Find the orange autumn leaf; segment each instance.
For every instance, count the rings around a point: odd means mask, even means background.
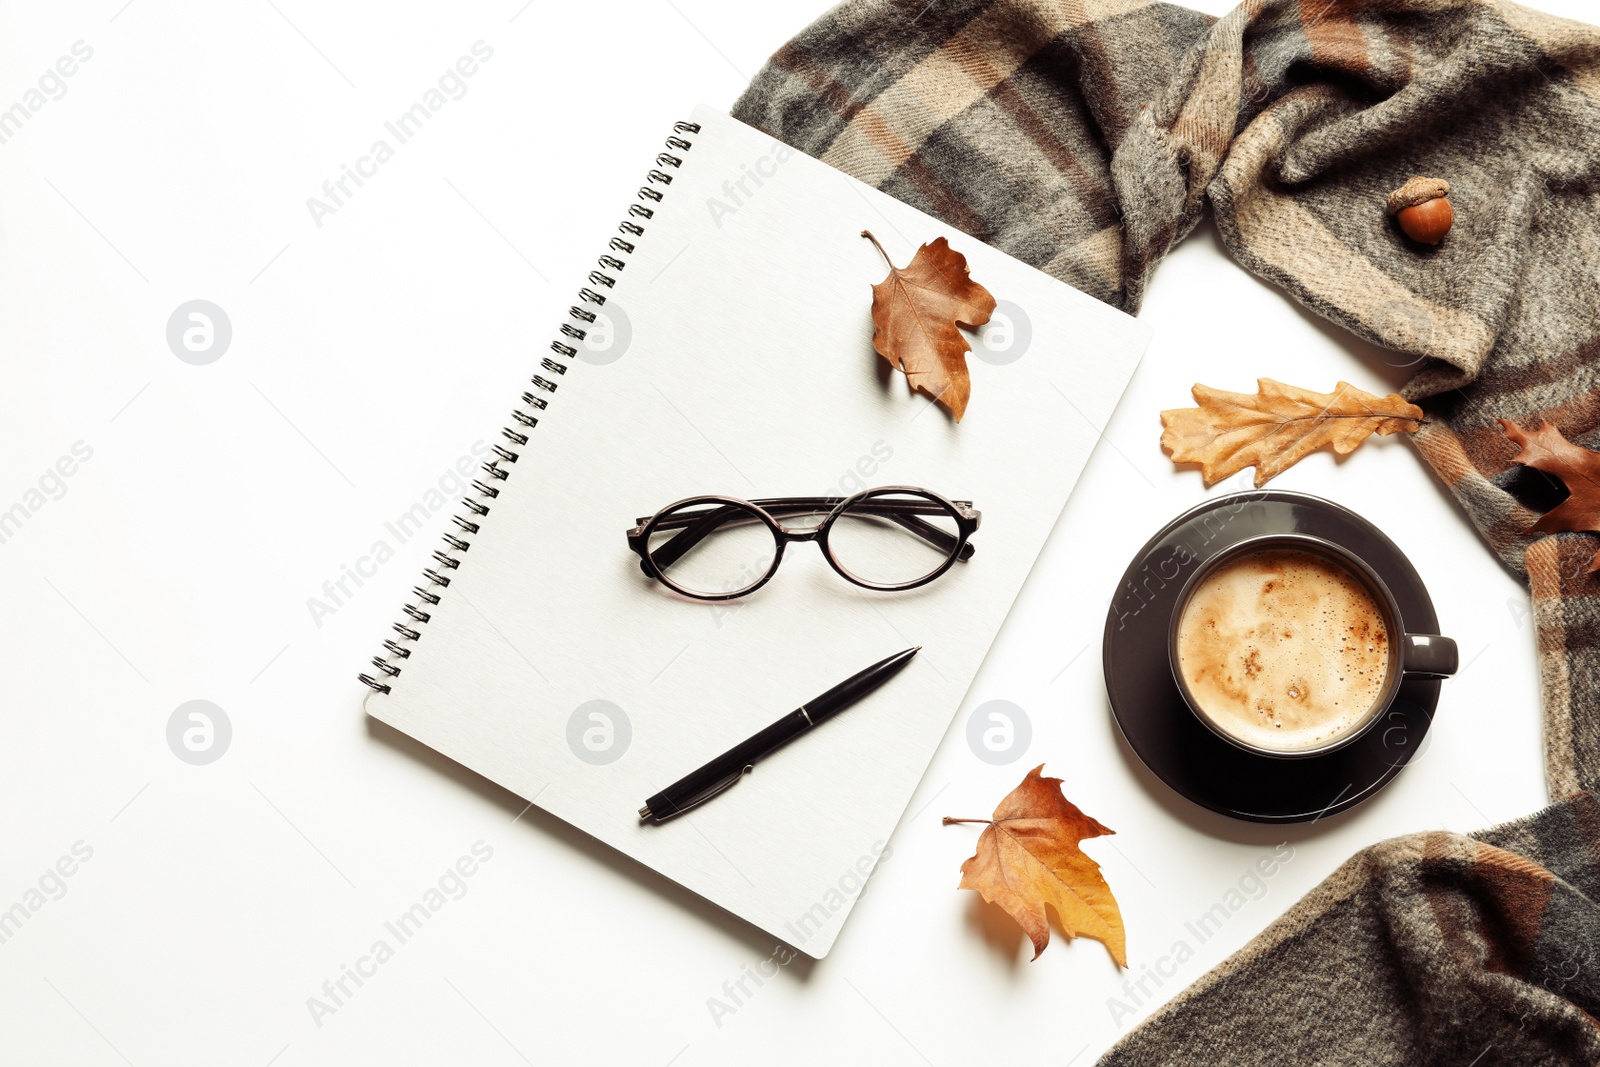
[[[943,819],[945,823],[987,822],[974,855],[963,863],[960,889],[976,890],[983,899],[1002,908],[1016,920],[1032,941],[1036,960],[1050,941],[1046,905],[1053,907],[1069,939],[1080,934],[1103,942],[1118,966],[1126,968],[1126,937],[1120,910],[1096,863],[1080,850],[1080,840],[1114,833],[1067,801],[1060,788],[1062,779],[1042,776],[1042,763],[999,803],[992,820]]]
[[[1499,419],[1505,433],[1520,449],[1513,461],[1557,477],[1569,491],[1568,498],[1546,513],[1524,533],[1600,532],[1600,454],[1569,442],[1556,426],[1544,424],[1532,431],[1524,430],[1511,420]],[[1600,571],[1600,552],[1596,552],[1588,569],[1589,574]]]
[[[1258,380],[1258,394],[1231,393],[1196,383],[1191,392],[1200,407],[1161,411],[1163,430],[1161,443],[1177,463],[1198,463],[1207,487],[1248,467],[1256,467],[1254,486],[1259,487],[1314,451],[1330,446],[1339,454],[1348,454],[1373,434],[1414,433],[1421,425],[1424,412],[1397,394],[1378,397],[1340,381],[1332,394],[1323,394],[1263,378]]]
[[[947,408],[959,423],[970,397],[970,381],[965,358],[971,347],[958,325],[975,328],[988,322],[997,305],[995,299],[984,287],[971,279],[964,255],[951,249],[944,236],[921,246],[906,269],[897,268],[870,230],[861,234],[873,242],[890,267],[887,279],[873,286],[874,349],[896,369],[904,372],[911,387],[927,394]]]

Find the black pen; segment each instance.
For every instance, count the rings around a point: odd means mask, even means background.
[[[752,770],[755,762],[869,694],[905,667],[922,646],[915,646],[876,663],[830,689],[648,799],[639,811],[640,819],[660,822],[689,810],[729,788]]]

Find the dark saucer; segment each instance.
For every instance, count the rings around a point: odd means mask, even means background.
[[[1439,699],[1439,680],[1407,680],[1380,722],[1361,740],[1326,755],[1293,759],[1275,759],[1252,754],[1222,740],[1203,726],[1185,704],[1173,679],[1168,656],[1168,626],[1178,593],[1189,574],[1212,557],[1247,538],[1293,532],[1313,534],[1348,548],[1378,572],[1399,603],[1406,633],[1438,633],[1438,619],[1419,575],[1392,541],[1360,516],[1326,500],[1302,494],[1262,490],[1210,500],[1173,520],[1141,549],[1123,577],[1110,608],[1103,646],[1104,675],[1114,718],[1132,749],[1153,773],[1183,797],[1213,811],[1239,819],[1267,823],[1308,821],[1345,810],[1376,794],[1420,749]]]

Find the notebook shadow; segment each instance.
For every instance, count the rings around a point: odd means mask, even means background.
[[[530,805],[526,800],[394,728],[368,716],[365,721],[369,738],[409,757],[503,810],[510,822],[553,841],[665,899],[745,948],[758,960],[772,955],[776,938],[553,815]],[[819,961],[798,952],[779,972],[806,983]]]

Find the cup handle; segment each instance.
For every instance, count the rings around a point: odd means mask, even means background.
[[[1417,678],[1445,678],[1454,674],[1459,668],[1459,655],[1457,645],[1452,639],[1437,635],[1406,634],[1404,639],[1403,672],[1405,676]]]

